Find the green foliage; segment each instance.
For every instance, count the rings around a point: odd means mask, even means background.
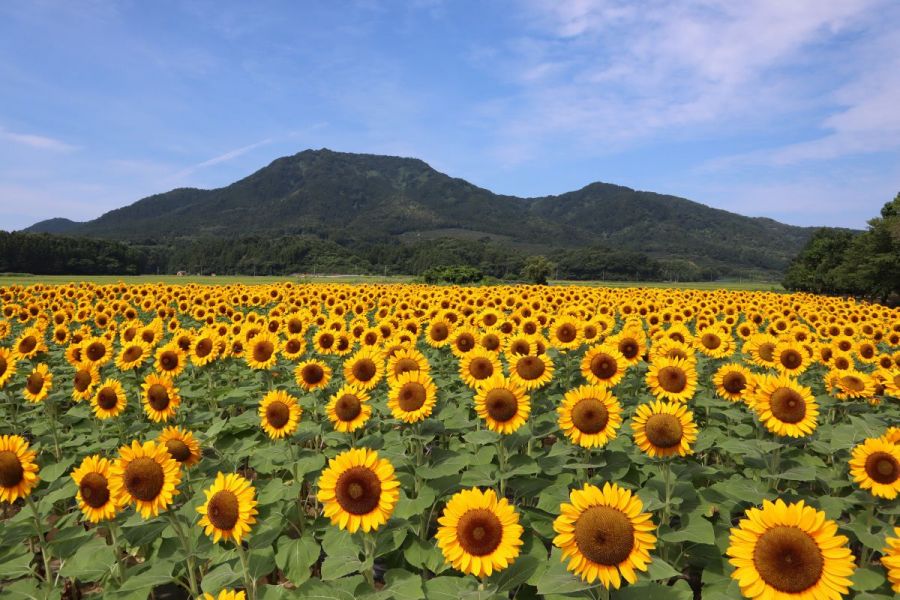
[[[522,277],[529,282],[541,285],[546,285],[548,279],[554,272],[556,265],[543,256],[533,256],[526,260],[525,264],[522,271]]]
[[[0,231],[0,272],[25,272],[37,274],[66,274],[79,275],[102,274],[139,274],[155,270],[155,257],[126,243],[106,240],[66,237],[47,234],[33,234]]]
[[[483,279],[484,275],[481,271],[475,268],[467,266],[458,265],[456,266],[430,269],[424,272],[422,276],[426,283],[441,283],[460,284],[475,283],[479,282]]]

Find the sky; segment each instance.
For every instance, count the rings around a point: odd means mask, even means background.
[[[598,180],[678,196],[745,215],[770,217],[790,224],[862,227],[900,190],[900,2],[893,0],[521,0],[369,0],[228,2],[224,1],[6,0],[0,4],[0,229],[14,230],[52,216],[88,220],[149,195],[180,187],[221,188],[281,157],[311,148],[417,157],[439,170],[499,193],[530,196],[565,193]]]

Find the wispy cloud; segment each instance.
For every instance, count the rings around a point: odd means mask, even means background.
[[[20,133],[9,131],[4,129],[0,129],[0,138],[17,144],[40,150],[45,150],[57,152],[70,152],[78,149],[78,147],[51,137],[29,133]]]
[[[180,171],[173,176],[173,179],[182,179],[187,177],[200,170],[223,163],[227,162],[245,154],[255,149],[268,144],[273,141],[270,137],[257,142],[238,148],[229,151],[199,163],[190,166]]]

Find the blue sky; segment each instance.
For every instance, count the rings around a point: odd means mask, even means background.
[[[597,180],[678,195],[742,214],[768,216],[793,224],[862,227],[900,188],[900,3],[893,0],[707,0],[674,2],[617,0],[241,2],[102,1],[57,2],[9,0],[0,4],[0,229],[16,229],[55,215],[83,221],[148,195],[179,187],[222,187],[281,157],[308,148],[414,156],[444,172],[501,193],[529,196],[563,193]]]

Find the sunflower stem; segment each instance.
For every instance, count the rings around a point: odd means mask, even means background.
[[[33,514],[38,541],[38,546],[41,552],[44,569],[44,581],[48,584],[47,597],[49,598],[53,583],[49,550],[44,539],[43,529],[41,522],[40,514],[37,506],[30,495],[26,495],[26,502],[29,506]]]
[[[664,506],[662,524],[668,526],[670,518],[670,508],[672,492],[671,469],[671,465],[669,459],[663,459],[660,463],[661,474],[662,474],[664,485]]]
[[[118,532],[119,530],[119,525],[115,522],[111,522],[109,528],[112,546],[116,557],[116,571],[115,578],[120,587],[124,583],[126,578],[125,571],[125,567],[122,561],[122,551],[125,549],[120,545]]]
[[[501,437],[497,444],[498,465],[499,469],[498,469],[500,497],[505,499],[506,495],[506,472],[507,460],[506,451],[503,442],[503,438]]]
[[[237,543],[236,546],[242,566],[243,574],[248,600],[256,600],[256,580],[250,575],[249,562],[246,551],[241,543]]]
[[[363,536],[364,554],[365,554],[364,564],[366,564],[366,568],[363,574],[367,582],[374,588],[375,581],[374,574],[374,556],[376,543],[374,535],[371,533],[364,533]]]
[[[55,409],[55,405],[48,397],[45,401],[45,405],[48,421],[49,419],[54,445],[54,455],[57,461],[61,460],[61,454],[58,437]]]
[[[778,491],[779,475],[782,446],[780,445],[773,451],[770,463],[771,487],[776,493]]]
[[[184,531],[174,512],[170,510],[165,513],[171,524],[173,529],[180,540],[187,557],[187,565],[190,587],[191,596],[197,599],[200,595],[195,572],[195,565],[192,545],[189,538]]]

